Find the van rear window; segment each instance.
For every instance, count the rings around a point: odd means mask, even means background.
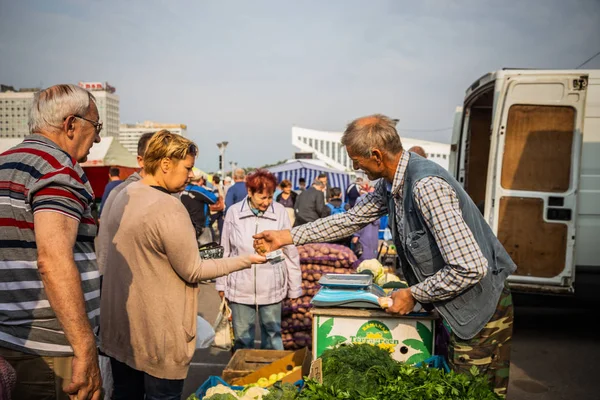
[[[575,111],[572,107],[535,105],[513,105],[509,109],[502,166],[501,184],[504,189],[546,192],[564,192],[568,190],[570,185],[572,154],[575,120]]]

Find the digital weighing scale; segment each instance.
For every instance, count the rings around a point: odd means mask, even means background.
[[[311,299],[311,304],[318,307],[335,307],[358,308],[370,308],[381,309],[378,300],[379,297],[384,297],[387,295],[381,287],[373,283],[373,276],[364,274],[325,274],[320,279],[318,283],[322,286],[315,296]]]

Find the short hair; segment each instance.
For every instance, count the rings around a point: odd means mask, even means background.
[[[213,183],[215,184],[219,184],[220,182],[220,177],[218,175],[214,175],[212,178]]]
[[[317,179],[315,179],[315,180],[312,184],[312,186],[314,186],[322,189],[323,188],[325,187],[325,184]]]
[[[109,176],[113,177],[118,176],[120,175],[120,171],[119,168],[115,167],[110,167],[109,170]]]
[[[70,115],[78,115],[84,117],[89,111],[91,102],[96,103],[95,97],[88,91],[78,86],[71,84],[58,84],[35,93],[28,120],[29,129],[31,133],[38,132],[44,129],[50,129],[54,131],[59,128],[63,123],[65,118]]]
[[[399,154],[402,150],[402,146],[400,138],[395,127],[396,122],[388,117],[380,114],[375,114],[356,119],[349,124],[343,134],[341,141],[346,148],[350,149],[360,157],[370,157],[374,148],[385,151],[392,154]]]
[[[424,149],[420,146],[413,146],[407,151],[415,153],[421,156],[422,157],[427,158],[427,155]]]
[[[342,193],[341,188],[337,187],[334,187],[330,189],[330,198],[339,197],[341,194]]]
[[[317,177],[317,179],[323,178],[327,178],[327,173],[321,172]]]
[[[144,155],[144,171],[149,174],[154,174],[158,168],[161,160],[165,158],[170,158],[177,161],[183,160],[189,155],[196,157],[198,153],[198,148],[192,141],[182,136],[163,129],[155,133],[150,140]]]
[[[137,151],[137,155],[143,157],[147,148],[149,140],[156,133],[154,132],[148,132],[141,135],[139,141],[138,139]]]
[[[245,173],[244,169],[240,168],[236,168],[233,174],[233,178],[236,179],[242,179],[245,177]]]
[[[286,179],[284,180],[280,183],[280,186],[282,189],[288,187],[292,187],[292,185],[291,181],[290,181]]]
[[[203,172],[199,169],[195,167],[193,167],[192,172],[193,175],[191,179],[189,179],[193,182],[198,182],[204,178]]]
[[[246,181],[246,186],[251,193],[261,193],[267,191],[273,193],[277,185],[277,181],[275,175],[265,169],[258,169],[252,173],[247,176]]]
[[[303,177],[302,177],[298,179],[299,183],[306,183],[306,179]]]

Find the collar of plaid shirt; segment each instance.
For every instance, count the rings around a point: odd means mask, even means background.
[[[397,198],[402,198],[404,184],[406,171],[408,164],[410,156],[409,152],[403,150],[395,173],[393,183],[386,182],[386,186],[389,193],[390,192]]]

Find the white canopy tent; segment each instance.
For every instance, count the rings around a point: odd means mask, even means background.
[[[91,149],[86,162],[81,164],[82,167],[105,166],[118,166],[136,168],[138,167],[136,157],[132,154],[114,137],[103,137],[100,143],[95,143]]]

